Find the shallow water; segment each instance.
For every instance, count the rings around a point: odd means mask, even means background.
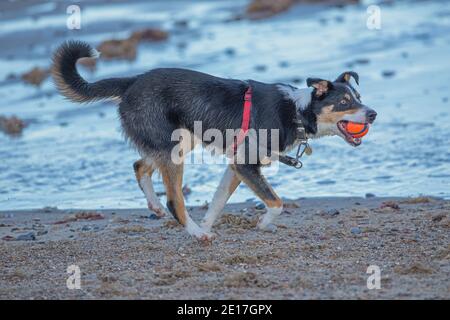
[[[64,38],[78,38],[95,44],[101,40],[128,35],[129,31],[151,25],[164,27],[172,33],[167,43],[141,45],[136,62],[101,62],[96,73],[82,72],[89,80],[105,77],[138,73],[155,67],[166,66],[186,67],[224,77],[292,83],[293,79],[311,76],[334,78],[344,70],[353,69],[359,73],[363,101],[378,111],[378,118],[360,147],[352,148],[337,136],[312,141],[313,156],[305,158],[303,170],[298,171],[282,165],[276,174],[269,173],[269,179],[281,197],[294,198],[306,196],[361,196],[365,194],[411,196],[424,194],[450,198],[450,110],[450,4],[446,1],[400,2],[393,5],[382,5],[382,30],[366,29],[366,6],[351,6],[343,9],[299,6],[284,14],[267,20],[224,22],[243,7],[246,1],[154,1],[150,3],[136,1],[125,5],[90,5],[82,8],[82,31],[65,31],[65,9],[60,6],[41,6],[21,11],[23,15],[14,19],[4,11],[0,21],[0,43],[7,44],[0,54],[0,115],[16,115],[32,122],[20,138],[10,138],[0,133],[0,209],[18,209],[48,206],[68,207],[145,207],[145,200],[135,182],[132,164],[139,156],[126,144],[121,134],[115,106],[109,102],[82,106],[67,102],[55,92],[49,79],[39,89],[16,81],[1,81],[11,72],[19,74],[36,66],[49,66],[49,54]],[[193,191],[186,199],[190,205],[210,200],[225,167],[220,165],[188,165],[185,170],[185,181]],[[235,202],[255,198],[248,188],[242,185],[230,200]],[[174,22],[181,19],[189,20],[189,28],[177,27]],[[161,177],[156,177],[156,190],[163,191]],[[382,71],[395,71],[394,77],[383,77]],[[31,18],[29,13],[38,12],[38,18]],[[266,66],[266,71],[257,71],[260,65]]]

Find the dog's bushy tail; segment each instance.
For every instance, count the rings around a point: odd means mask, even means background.
[[[135,80],[135,78],[111,78],[89,83],[81,77],[77,70],[76,65],[77,60],[81,58],[97,58],[100,54],[87,43],[80,41],[67,41],[60,46],[55,52],[53,56],[51,72],[54,82],[60,93],[69,99],[76,102],[85,103],[105,99],[120,99],[124,93]]]

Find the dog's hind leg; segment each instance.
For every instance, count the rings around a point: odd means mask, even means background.
[[[137,161],[133,165],[137,181],[139,186],[143,192],[147,200],[148,208],[152,211],[159,217],[163,217],[165,214],[165,210],[163,206],[157,196],[154,190],[152,180],[152,175],[155,170],[154,164],[149,158],[145,158]]]
[[[214,235],[201,229],[191,218],[185,207],[183,194],[182,192],[183,164],[175,164],[169,161],[159,166],[159,169],[162,175],[164,184],[166,189],[167,201],[167,207],[177,221],[183,225],[189,234],[195,236],[198,240],[205,241],[211,241],[214,237]]]
[[[249,188],[265,203],[267,211],[258,222],[258,228],[265,230],[273,230],[276,228],[271,224],[275,218],[281,214],[283,206],[282,200],[278,196],[261,173],[260,166],[257,165],[245,164],[240,165],[236,164],[231,166],[239,179],[246,183]]]
[[[240,184],[241,180],[239,180],[235,173],[229,164],[226,170],[216,191],[201,224],[202,228],[206,231],[210,231],[211,227],[220,215],[226,203],[232,194]]]

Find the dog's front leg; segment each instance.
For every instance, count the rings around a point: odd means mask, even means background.
[[[246,164],[237,164],[232,166],[233,170],[235,171],[238,178],[246,183],[249,187],[265,204],[267,211],[267,213],[263,215],[258,224],[259,229],[272,231],[277,228],[272,223],[275,218],[281,214],[283,206],[282,200],[278,196],[261,173],[260,165]]]
[[[236,174],[229,164],[226,170],[217,189],[209,206],[206,214],[202,221],[201,226],[204,230],[209,232],[212,227],[214,223],[220,215],[226,203],[232,194],[236,189],[240,183],[240,181],[237,177]]]

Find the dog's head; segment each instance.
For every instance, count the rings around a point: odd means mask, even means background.
[[[366,124],[372,124],[377,116],[376,112],[362,103],[360,95],[350,83],[352,77],[358,85],[359,83],[359,77],[357,73],[350,71],[342,74],[333,82],[326,80],[314,78],[308,78],[307,83],[308,87],[313,87],[313,91],[309,108],[316,115],[317,131],[312,137],[320,137],[328,135],[337,135],[343,138],[346,142],[355,147],[361,144],[361,139],[352,137],[345,129],[347,121]]]

